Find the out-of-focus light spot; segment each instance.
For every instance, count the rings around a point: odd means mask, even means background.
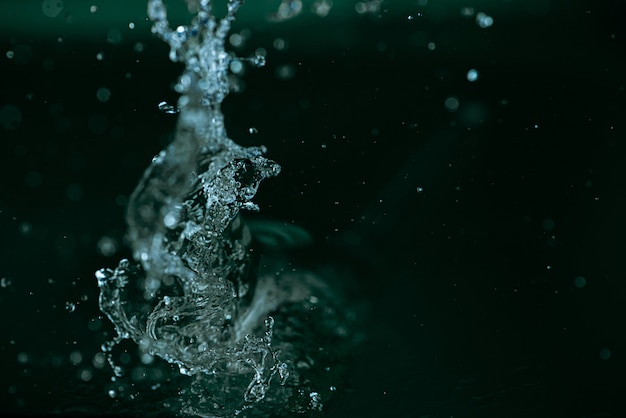
[[[96,95],[99,101],[101,102],[105,102],[109,101],[111,94],[110,90],[108,88],[104,87],[100,87],[97,91]]]
[[[295,75],[296,70],[294,66],[290,64],[286,64],[280,66],[276,68],[276,72],[275,73],[277,78],[283,80],[288,80],[294,77]]]
[[[450,112],[454,112],[458,110],[460,103],[457,97],[453,96],[449,96],[445,101],[444,104],[445,109],[449,111]]]
[[[610,359],[611,355],[611,351],[609,349],[605,348],[604,348],[602,349],[601,349],[599,354],[601,359],[603,360],[607,360]]]
[[[44,14],[48,17],[53,18],[59,15],[63,9],[63,2],[60,0],[44,0],[42,4],[42,10]]]
[[[585,287],[586,283],[586,278],[582,276],[579,276],[574,279],[574,283],[575,287],[580,288],[581,288]]]
[[[277,38],[273,41],[273,45],[276,50],[282,51],[286,49],[287,47],[287,42],[281,38]]]
[[[462,16],[470,17],[474,15],[475,11],[476,10],[472,7],[463,7],[460,12]]]
[[[120,30],[116,28],[111,28],[107,33],[107,42],[113,44],[119,44],[122,40],[122,34]]]
[[[244,68],[242,63],[240,60],[234,59],[233,59],[230,64],[230,70],[235,74],[240,74],[242,73]]]
[[[117,252],[118,248],[118,244],[116,240],[112,238],[107,236],[103,236],[98,240],[97,247],[99,253],[105,257],[109,257],[113,255]]]
[[[10,104],[6,104],[0,108],[0,126],[7,130],[12,130],[16,129],[20,126],[22,118],[22,114],[18,107]]]
[[[494,21],[494,19],[490,16],[483,12],[480,12],[476,14],[476,22],[480,28],[487,28],[493,25]]]
[[[238,48],[243,46],[244,44],[245,39],[238,33],[234,33],[230,35],[229,39],[229,43],[234,47]]]
[[[554,220],[550,218],[546,218],[542,223],[542,228],[546,231],[550,231],[554,230],[555,226],[556,225]]]
[[[467,80],[471,82],[476,82],[474,81],[478,80],[478,71],[475,69],[471,69],[467,72],[466,76]]]

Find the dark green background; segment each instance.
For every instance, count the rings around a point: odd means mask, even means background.
[[[284,169],[280,177],[264,182],[257,198],[263,218],[293,222],[309,230],[317,241],[309,260],[336,258],[357,270],[360,290],[372,309],[366,344],[355,355],[349,392],[326,408],[332,417],[549,417],[622,416],[623,400],[625,295],[624,262],[626,151],[626,15],[623,1],[384,1],[379,13],[358,15],[352,2],[337,0],[328,17],[314,16],[307,1],[301,15],[287,22],[271,22],[266,18],[280,3],[247,1],[233,30],[250,29],[250,38],[237,54],[249,57],[258,46],[268,50],[268,66],[248,69],[242,79],[246,89],[229,97],[223,107],[230,136],[242,145],[264,144]],[[1,411],[26,414],[59,411],[77,401],[104,414],[113,402],[103,390],[110,371],[94,369],[89,385],[79,379],[111,327],[103,320],[99,329],[95,269],[114,266],[129,251],[122,244],[124,202],[152,157],[168,142],[176,119],[156,109],[160,101],[176,102],[171,88],[182,67],[167,60],[168,47],[150,34],[143,1],[93,2],[65,1],[57,18],[44,17],[39,1],[3,1],[0,7],[0,109],[9,104],[20,110],[20,119],[0,113],[0,277],[12,283],[0,289]],[[459,11],[469,5],[494,17],[494,26],[483,29]],[[108,258],[99,253],[97,243],[104,234],[120,242],[118,251]],[[460,110],[448,113],[443,103],[451,94],[459,98]],[[99,102],[95,92],[104,85],[112,92],[109,102]],[[285,64],[296,70],[292,79],[282,79],[276,72]],[[480,80],[470,84],[464,76],[471,67],[479,70]],[[283,52],[271,46],[278,36],[289,44]],[[70,352],[81,351],[82,364],[71,365]],[[65,311],[66,301],[79,302],[74,313]],[[583,289],[573,285],[578,275],[587,278]]]

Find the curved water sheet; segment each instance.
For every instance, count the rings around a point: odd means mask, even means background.
[[[186,1],[190,11],[195,15],[190,26],[169,27],[165,6],[161,0],[150,0],[147,11],[154,24],[152,30],[171,46],[170,59],[186,64],[176,89],[181,93],[175,140],[155,157],[129,200],[127,220],[134,261],[122,260],[116,268],[96,271],[100,292],[100,308],[114,324],[117,335],[101,347],[114,372],[109,395],[119,399],[160,399],[155,408],[168,413],[217,417],[311,415],[322,414],[323,405],[341,383],[338,375],[345,354],[351,349],[354,338],[350,331],[355,315],[321,277],[311,272],[295,268],[283,253],[284,247],[270,245],[279,236],[283,242],[307,240],[308,234],[292,227],[281,231],[274,223],[257,224],[258,240],[240,215],[240,209],[259,210],[251,201],[263,179],[277,175],[281,167],[264,156],[264,147],[243,148],[227,137],[220,105],[230,90],[228,69],[233,56],[225,51],[225,39],[242,1],[230,0],[225,18],[214,18],[209,0]],[[139,361],[129,360],[133,348],[123,340],[135,341]],[[161,392],[156,397],[142,392],[142,388]]]

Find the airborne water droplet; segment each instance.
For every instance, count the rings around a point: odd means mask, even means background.
[[[158,109],[163,112],[169,114],[175,114],[179,113],[179,109],[176,107],[167,103],[166,101],[163,101],[158,104]]]

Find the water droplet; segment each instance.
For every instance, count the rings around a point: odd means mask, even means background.
[[[257,67],[262,67],[266,65],[266,60],[265,56],[261,55],[256,55],[252,60],[253,65]]]
[[[60,0],[44,0],[42,4],[42,10],[44,14],[48,17],[53,18],[59,15],[63,9],[63,2]]]
[[[108,88],[104,87],[100,87],[97,91],[96,95],[99,101],[101,102],[105,102],[109,101],[111,94],[110,90]]]
[[[449,111],[450,112],[454,112],[458,110],[460,104],[458,98],[454,96],[450,96],[445,100],[444,105],[445,109]]]
[[[176,107],[167,103],[166,101],[163,101],[158,104],[158,109],[163,112],[169,114],[177,114],[180,110]]]
[[[470,69],[467,73],[466,77],[468,81],[473,82],[475,82],[477,79],[478,81],[478,71],[474,69]]]
[[[476,14],[476,22],[480,28],[487,28],[493,25],[494,21],[494,19],[490,16],[483,12],[480,12]]]
[[[582,276],[579,276],[574,279],[574,283],[575,287],[580,288],[581,288],[585,287],[586,283],[586,278]]]
[[[599,355],[602,360],[606,360],[610,359],[611,355],[611,351],[609,349],[605,348],[604,348],[600,351]]]

